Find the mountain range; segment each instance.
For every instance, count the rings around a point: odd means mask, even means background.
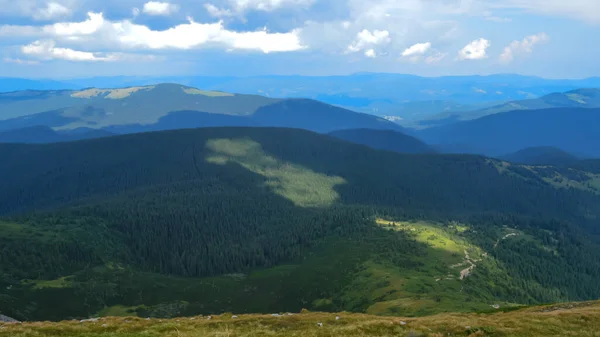
[[[428,119],[435,115],[478,110],[511,101],[535,98],[557,92],[562,92],[582,88],[600,88],[600,78],[591,78],[579,80],[559,80],[507,74],[484,76],[467,76],[421,77],[412,75],[375,73],[359,73],[345,76],[272,76],[238,77],[185,76],[173,77],[98,77],[83,79],[72,79],[59,82],[0,78],[0,91],[15,91],[31,89],[69,89],[78,90],[91,87],[107,88],[132,87],[155,85],[162,83],[176,83],[186,86],[226,92],[266,96],[276,98],[309,98],[355,111],[383,116],[397,117],[409,122]]]
[[[376,116],[354,112],[312,100],[304,99],[273,99],[261,96],[232,94],[223,92],[205,91],[175,84],[161,84],[152,86],[115,89],[98,89],[94,88],[75,91],[66,90],[58,91],[22,91],[0,94],[0,131],[37,126],[46,126],[58,130],[70,130],[82,128],[100,129],[114,133],[126,133],[196,127],[219,126],[263,126],[298,127],[319,132],[328,132],[340,129],[364,127],[375,129],[386,129],[403,130],[399,125]]]

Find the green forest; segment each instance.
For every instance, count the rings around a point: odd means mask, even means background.
[[[417,316],[444,311],[490,311],[495,303],[505,309],[530,304],[600,298],[600,252],[598,226],[600,203],[597,163],[587,162],[575,167],[529,167],[471,155],[403,154],[373,149],[309,131],[277,128],[209,128],[146,133],[66,143],[39,145],[0,144],[0,313],[23,320],[58,320],[103,315],[135,314],[145,318],[200,314],[299,311],[303,309]]]

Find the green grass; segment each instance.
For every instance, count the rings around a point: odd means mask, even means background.
[[[212,91],[202,90],[194,88],[183,88],[183,91],[188,94],[193,95],[202,95],[212,97],[221,97],[234,96],[233,94],[224,92],[216,91]]]
[[[72,280],[72,276],[67,276],[52,280],[23,280],[22,283],[33,286],[33,289],[40,290],[38,289],[53,288],[68,288],[73,285]]]
[[[470,258],[476,264],[484,263],[484,259],[491,259],[478,247],[471,244],[463,234],[468,230],[468,226],[456,223],[447,227],[430,222],[407,222],[378,219],[377,223],[388,230],[403,231],[425,246],[425,250],[409,257],[416,265],[406,268],[400,268],[388,262],[371,260],[364,263],[361,271],[346,289],[344,295],[349,300],[360,296],[369,304],[365,311],[370,314],[419,316],[442,312],[463,312],[488,310],[492,304],[511,305],[502,301],[488,300],[489,296],[474,296],[467,290],[471,288],[480,288],[476,266],[469,278],[475,278],[468,283],[460,278],[460,271],[471,266],[464,257],[467,251]]]
[[[339,195],[334,189],[337,185],[344,184],[345,180],[340,177],[327,175],[315,172],[303,166],[283,161],[265,153],[260,144],[250,139],[214,139],[208,141],[206,147],[215,153],[205,159],[209,163],[224,165],[230,162],[238,163],[248,170],[268,178],[266,185],[275,193],[291,201],[297,206],[305,207],[330,206],[339,199]]]
[[[600,329],[600,302],[587,302],[528,308],[514,311],[491,314],[466,314],[452,313],[419,318],[410,318],[375,316],[361,314],[305,312],[301,313],[283,313],[279,316],[250,314],[234,317],[230,314],[209,317],[203,316],[169,319],[148,319],[129,317],[111,317],[88,322],[66,321],[58,323],[36,322],[17,324],[0,324],[0,337],[55,337],[136,337],[140,336],[155,337],[240,337],[277,336],[308,337],[342,336],[349,337],[397,337],[401,336],[424,337],[468,336],[525,337],[568,336],[588,337],[597,336]]]

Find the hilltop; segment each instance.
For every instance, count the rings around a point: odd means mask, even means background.
[[[397,153],[373,149],[304,130],[277,128],[203,128],[127,135],[46,145],[0,144],[0,241],[3,272],[0,276],[0,312],[20,320],[58,320],[96,316],[174,317],[228,312],[243,313],[296,312],[303,308],[329,312],[348,311],[382,315],[419,316],[443,312],[471,312],[524,304],[600,297],[600,263],[597,218],[600,204],[598,171],[591,164],[574,170],[548,167],[533,168],[476,156]]]

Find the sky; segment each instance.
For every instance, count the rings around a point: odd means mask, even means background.
[[[198,75],[236,76],[272,75],[339,75],[360,72],[391,72],[427,76],[511,73],[553,78],[582,78],[600,75],[600,39],[600,0],[205,0],[146,1],[142,0],[0,0],[0,77],[65,78],[124,75],[131,76]]]

